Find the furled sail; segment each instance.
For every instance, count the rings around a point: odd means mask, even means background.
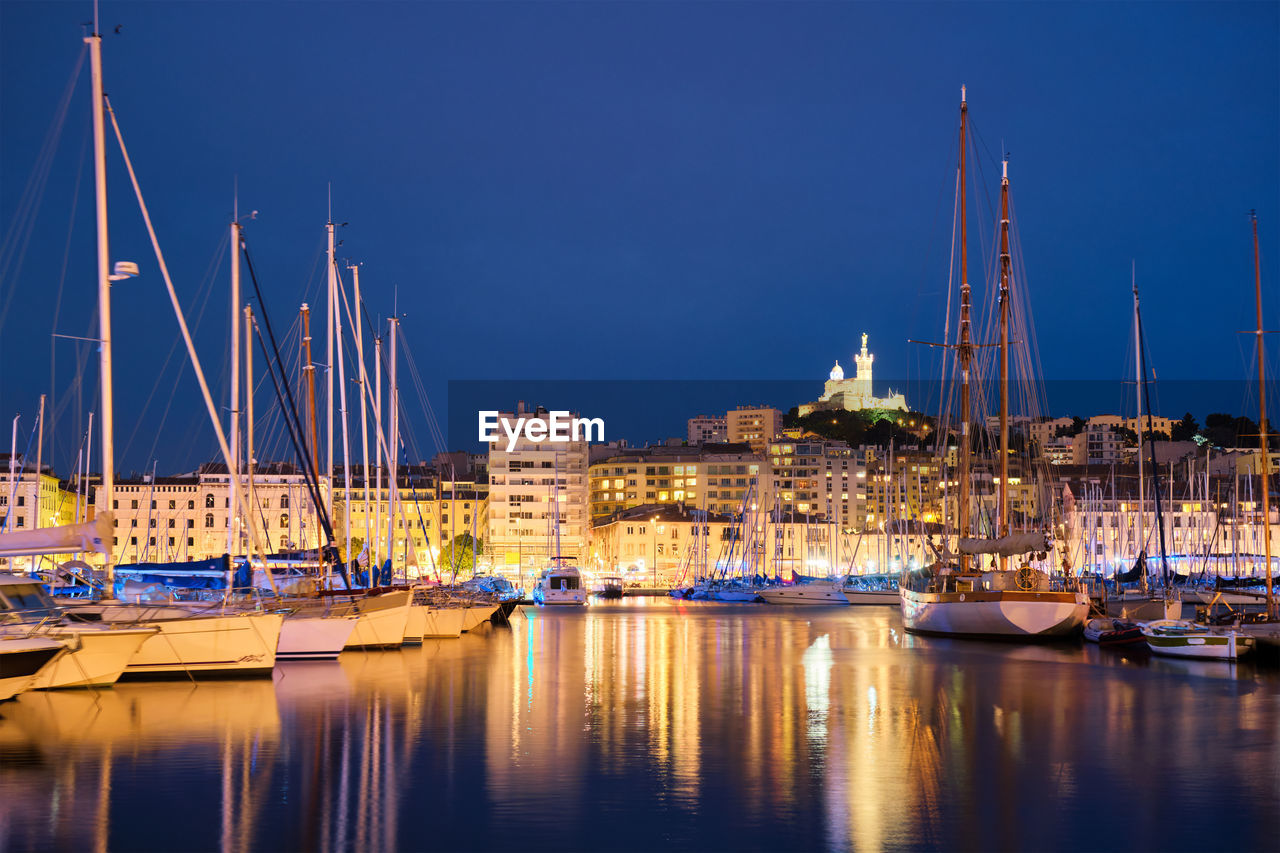
[[[1051,549],[1051,543],[1047,534],[1040,532],[1017,533],[994,539],[972,538],[963,538],[959,540],[959,553],[969,555],[992,554],[1002,556],[1012,556],[1039,551],[1047,551]]]
[[[109,548],[108,542],[112,534],[112,518],[110,512],[103,512],[92,522],[54,527],[32,529],[0,534],[0,557],[7,557],[73,553],[89,551],[107,553]]]

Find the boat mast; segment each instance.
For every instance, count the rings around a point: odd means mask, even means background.
[[[1144,531],[1145,509],[1145,491],[1144,466],[1142,449],[1143,441],[1142,419],[1143,413],[1143,381],[1145,376],[1142,356],[1138,290],[1136,286],[1136,261],[1132,270],[1132,287],[1134,311],[1134,325],[1135,359],[1137,383],[1137,428],[1138,438],[1137,456],[1138,464],[1138,488],[1139,494],[1136,537],[1139,549],[1138,560],[1141,564],[1140,580],[1140,588],[1145,595],[1148,590],[1148,583],[1145,554],[1145,535]]]
[[[375,491],[376,497],[374,530],[381,532],[381,516],[383,503],[382,496],[382,460],[385,454],[385,439],[381,422],[382,390],[382,336],[375,336],[375,428],[379,437],[379,441],[375,447]],[[378,566],[382,564],[377,558],[376,548],[371,548],[371,557]]]
[[[1263,533],[1266,564],[1266,611],[1268,619],[1275,618],[1275,602],[1273,596],[1273,586],[1270,527],[1270,469],[1268,451],[1268,425],[1265,390],[1264,338],[1260,276],[1260,263],[1256,213],[1251,213],[1255,262],[1255,279],[1257,358],[1259,379],[1260,439],[1262,481]]]
[[[307,383],[309,428],[310,426],[311,452],[307,461],[311,467],[317,491],[319,490],[319,455],[316,392],[310,330],[310,311],[308,303],[302,303],[300,310],[302,323],[304,360],[303,370]],[[317,545],[320,538],[317,534]]]
[[[1009,501],[1008,479],[1009,475],[1009,427],[1008,420],[1009,398],[1008,376],[1009,356],[1009,284],[1010,272],[1008,196],[1009,184],[1006,159],[1002,161],[1001,204],[1001,244],[1000,255],[1001,275],[999,301],[1000,366],[999,370],[1000,402],[999,421],[1000,441],[999,485],[996,538],[1003,537],[1009,533],[1008,505]],[[1007,569],[1008,557],[1001,554],[999,561],[1001,570]]]
[[[333,484],[332,480],[334,464],[334,377],[333,372],[334,360],[337,355],[335,351],[335,294],[336,290],[335,275],[335,231],[330,210],[329,222],[327,224],[327,330],[326,347],[327,415],[326,440],[327,444],[326,463],[326,480],[328,487],[325,499],[328,516],[333,518]]]
[[[967,112],[966,87],[962,86],[962,99],[960,108],[959,155],[959,183],[961,278],[960,324],[958,354],[962,377],[961,396],[960,472],[958,519],[958,536],[964,538],[970,536],[970,488],[971,466],[970,425],[970,374],[972,355],[970,335],[970,287],[967,275],[967,229],[966,206],[966,136]],[[969,555],[961,553],[959,557],[959,570],[963,573],[969,569]]]
[[[246,513],[248,525],[254,525],[254,517],[258,504],[254,492],[254,448],[253,365],[251,340],[253,321],[253,312],[251,306],[247,304],[243,307],[244,323],[244,357],[246,420],[245,441],[245,470],[250,509]],[[268,546],[270,542],[268,537],[264,537]]]
[[[111,341],[110,282],[105,155],[104,100],[102,78],[101,45],[96,2],[95,4],[94,33],[83,40],[90,46],[92,77],[92,104],[95,170],[98,286],[99,302],[100,386],[102,413],[102,503],[96,507],[98,513],[111,513],[114,499],[112,350]],[[108,591],[112,588],[114,577],[111,549],[107,549],[104,559],[105,584]]]
[[[366,554],[371,556],[374,550],[371,540],[370,515],[369,505],[370,499],[367,417],[366,397],[367,393],[367,370],[363,359],[362,306],[359,279],[359,265],[353,263],[348,267],[353,277],[353,287],[355,316],[352,320],[355,334],[359,368],[357,380],[360,390],[361,442],[363,494],[364,546]]]
[[[239,510],[238,493],[239,442],[239,347],[240,275],[239,252],[240,247],[237,197],[233,210],[233,219],[230,229],[231,320],[230,325],[231,336],[230,347],[230,462],[228,474],[231,485],[229,511],[227,526],[227,554],[234,556],[238,548],[238,538],[236,534],[236,521]],[[246,506],[244,514],[251,516],[252,509]]]
[[[397,356],[398,318],[393,317],[389,320],[390,336],[390,357],[389,370],[390,392],[390,441],[386,449],[389,488],[390,492],[388,510],[387,535],[387,559],[394,559],[394,538],[398,492],[397,464],[398,460],[398,424],[399,406],[397,376]]]
[[[351,488],[350,463],[350,446],[348,433],[347,398],[345,376],[345,360],[343,351],[341,313],[338,307],[340,301],[338,289],[341,285],[336,274],[336,265],[331,265],[331,281],[334,291],[330,296],[335,306],[334,313],[334,331],[336,346],[334,353],[337,362],[344,476],[343,481],[344,509],[345,559],[349,566],[352,559],[351,548],[350,498]]]

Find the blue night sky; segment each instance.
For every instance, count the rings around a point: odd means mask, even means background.
[[[1258,208],[1268,325],[1280,328],[1280,66],[1280,7],[1276,3],[1142,4],[1038,3],[123,3],[103,3],[105,87],[114,104],[215,392],[226,400],[226,229],[237,179],[241,209],[261,211],[246,231],[278,333],[287,333],[303,299],[320,306],[328,186],[343,241],[339,256],[364,263],[361,282],[374,316],[400,311],[414,361],[442,423],[449,379],[810,379],[815,398],[835,357],[848,366],[860,332],[870,332],[879,378],[935,379],[937,353],[906,341],[941,338],[948,264],[960,84],[966,84],[982,169],[971,216],[970,278],[984,293],[1002,146],[1010,152],[1014,205],[1044,375],[1057,379],[1116,379],[1132,373],[1130,262],[1136,260],[1151,362],[1161,379],[1244,380],[1254,375],[1252,341],[1236,333],[1254,325],[1250,208]],[[42,391],[52,394],[54,434],[45,459],[67,473],[98,381],[91,348],[49,334],[93,335],[95,249],[87,58],[54,151],[44,147],[80,52],[91,4],[0,3],[0,365],[0,423],[21,412],[21,450]],[[170,310],[115,144],[109,143],[113,260],[137,260],[143,276],[114,288],[118,468],[178,472],[216,453]],[[433,451],[417,397],[406,403],[418,447]],[[264,424],[264,456],[285,456],[279,430]],[[49,156],[47,181],[32,181],[41,156]],[[683,405],[664,434],[683,432]],[[75,383],[77,358],[87,360],[82,391]],[[38,210],[20,203],[33,185]]]

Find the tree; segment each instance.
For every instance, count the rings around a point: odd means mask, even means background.
[[[1187,412],[1180,421],[1174,424],[1172,428],[1172,440],[1177,441],[1189,441],[1194,439],[1200,428],[1198,423],[1191,413]]]
[[[1055,437],[1073,437],[1081,433],[1084,429],[1087,423],[1084,419],[1078,416],[1072,416],[1072,425],[1058,427],[1055,433]]]
[[[461,576],[474,574],[475,562],[475,554],[483,548],[482,540],[477,539],[473,540],[468,532],[455,537],[451,542],[442,549],[437,561],[437,568],[442,573]]]

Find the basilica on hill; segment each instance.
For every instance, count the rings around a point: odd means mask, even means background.
[[[854,355],[856,370],[854,378],[845,378],[843,369],[837,360],[824,387],[824,392],[818,401],[798,405],[798,415],[804,416],[814,412],[835,410],[856,411],[875,409],[908,411],[904,395],[890,390],[887,397],[874,397],[872,383],[872,368],[874,357],[867,349],[868,334],[863,333],[861,341],[861,351]]]

